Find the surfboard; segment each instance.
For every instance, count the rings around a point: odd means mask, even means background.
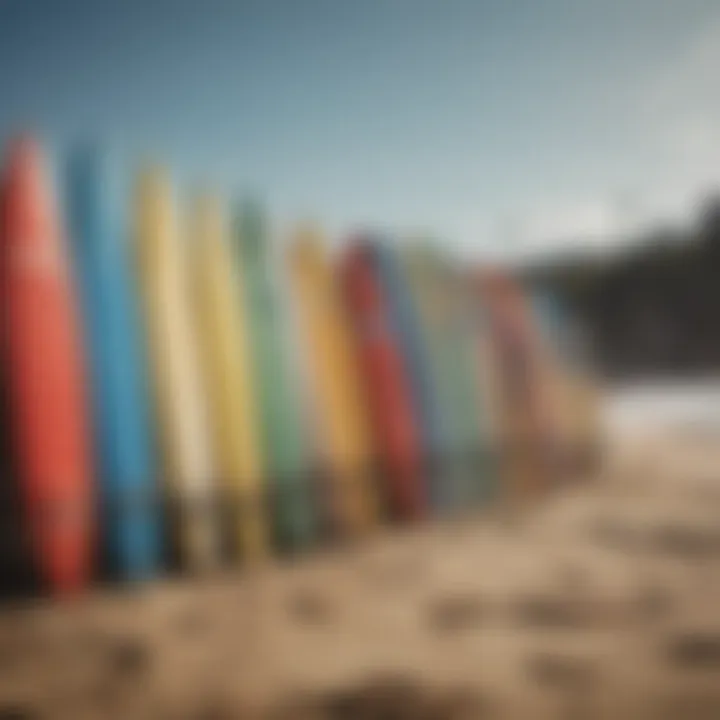
[[[165,172],[149,168],[141,174],[136,188],[135,221],[135,254],[140,285],[163,479],[178,558],[190,570],[205,570],[216,565],[219,558],[219,545],[214,508],[213,470],[209,443],[206,409],[201,384],[197,342],[191,315],[190,287],[185,249],[181,244],[171,185]]]
[[[428,505],[422,469],[423,464],[421,440],[413,410],[409,379],[405,371],[396,335],[390,319],[387,297],[380,285],[374,244],[369,237],[361,237],[353,240],[341,259],[340,274],[344,298],[350,314],[359,366],[361,370],[376,445],[383,468],[387,501],[391,513],[401,519],[411,520],[421,518],[427,513]]]
[[[34,560],[45,583],[57,594],[73,593],[86,586],[91,573],[94,536],[91,455],[81,340],[75,295],[62,232],[42,150],[35,141],[25,136],[11,144],[2,185],[0,229],[0,282],[4,363],[7,377],[17,477],[25,511],[26,528],[30,536]]]
[[[498,386],[499,427],[503,457],[503,495],[511,501],[524,501],[536,498],[544,492],[552,481],[552,444],[547,441],[553,425],[551,399],[548,395],[548,386],[533,323],[526,299],[521,289],[510,276],[494,267],[475,272],[474,282],[475,288],[488,311],[492,340],[493,358]]]
[[[425,370],[428,380],[425,386],[425,392],[432,392],[431,417],[433,432],[432,448],[434,457],[431,478],[431,496],[433,509],[436,513],[445,514],[453,509],[456,483],[454,476],[455,448],[454,443],[452,409],[448,406],[447,397],[443,392],[444,378],[438,356],[437,326],[439,322],[436,298],[435,275],[423,249],[424,242],[413,241],[402,247],[398,256],[418,318],[418,326],[425,352]]]
[[[232,552],[250,560],[261,558],[268,552],[269,535],[263,487],[262,449],[260,445],[260,420],[252,371],[252,362],[246,304],[242,298],[230,243],[230,223],[225,207],[216,196],[198,197],[194,205],[191,244],[191,263],[196,301],[196,318],[200,340],[204,385],[209,400],[211,436],[216,474],[221,484],[226,528]]]
[[[246,306],[253,357],[254,379],[258,393],[264,465],[269,486],[276,538],[281,548],[294,549],[311,543],[315,532],[315,520],[307,454],[302,442],[301,419],[297,389],[292,386],[286,320],[282,313],[277,288],[277,259],[271,243],[265,217],[261,207],[253,202],[244,202],[238,210],[233,236],[236,260],[241,274],[240,284]]]
[[[480,307],[474,305],[467,279],[455,263],[447,261],[441,271],[441,281],[449,302],[447,332],[447,342],[443,343],[448,370],[448,382],[449,402],[456,418],[459,453],[458,460],[458,471],[464,484],[464,490],[461,494],[461,505],[474,506],[487,503],[494,499],[497,489],[497,466],[498,462],[491,391],[487,383],[491,379],[485,373],[484,360],[480,354],[482,347],[482,334],[487,332],[486,320]],[[455,352],[449,351],[454,342]]]
[[[558,295],[545,288],[533,287],[528,289],[529,304],[547,365],[547,383],[553,385],[549,390],[555,403],[555,438],[558,474],[564,478],[576,473],[595,470],[601,461],[602,438],[597,384],[591,362],[588,338],[577,321]]]
[[[474,338],[475,329],[470,321],[461,278],[457,277],[449,261],[427,241],[412,244],[404,253],[409,275],[413,280],[417,301],[426,335],[430,371],[437,389],[438,434],[442,440],[442,456],[436,500],[437,508],[446,513],[455,513],[475,504],[487,494],[491,480],[487,464],[481,461],[481,450],[486,440],[479,415],[483,400],[478,383]]]
[[[330,256],[318,229],[310,226],[297,227],[287,258],[288,273],[297,314],[302,353],[306,357],[309,392],[313,406],[311,414],[317,426],[314,434],[323,473],[330,481],[323,486],[328,524],[333,532],[344,535],[357,535],[368,531],[375,523],[377,512],[374,482],[376,462],[372,443],[366,404],[363,397],[360,375],[347,316]]]
[[[413,287],[412,280],[397,251],[386,242],[377,242],[375,248],[378,277],[386,296],[389,316],[401,353],[410,388],[414,415],[418,426],[423,452],[424,476],[427,482],[428,499],[435,511],[441,510],[444,504],[442,499],[444,491],[444,469],[447,451],[437,379],[434,375],[425,332],[415,293],[420,291],[420,287]]]
[[[151,435],[143,350],[140,346],[140,330],[135,288],[129,265],[129,239],[124,217],[123,196],[106,158],[89,149],[80,149],[70,156],[65,177],[67,218],[69,227],[70,248],[82,306],[83,326],[93,412],[95,473],[99,480],[102,530],[113,571],[130,580],[146,578],[158,572],[161,559],[161,535],[157,472]]]
[[[477,501],[482,504],[496,500],[502,489],[502,478],[501,415],[499,408],[500,401],[498,375],[499,370],[494,360],[493,336],[489,310],[482,298],[476,290],[472,273],[459,269],[458,288],[462,294],[462,332],[469,340],[468,360],[470,365],[468,372],[474,376],[479,398],[476,416],[480,431],[474,459],[478,482],[474,485]]]

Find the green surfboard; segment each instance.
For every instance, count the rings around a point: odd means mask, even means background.
[[[312,491],[301,425],[301,416],[297,391],[291,380],[288,330],[279,297],[277,282],[277,269],[265,216],[261,207],[253,202],[244,202],[238,210],[233,236],[246,304],[254,374],[259,406],[262,450],[273,525],[277,542],[282,548],[293,549],[307,545],[314,535]]]

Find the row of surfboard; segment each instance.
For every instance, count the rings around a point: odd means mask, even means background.
[[[112,171],[97,153],[79,150],[67,161],[56,199],[40,144],[26,136],[11,143],[0,184],[0,323],[4,434],[0,533],[6,577],[28,562],[46,587],[59,594],[81,590],[92,578],[101,560],[119,576],[131,580],[152,577],[170,562],[197,571],[235,560],[255,561],[278,549],[298,550],[330,538],[364,536],[385,519],[414,520],[433,514],[453,514],[502,496],[529,496],[550,487],[557,473],[562,412],[549,354],[564,329],[561,309],[549,296],[530,303],[517,284],[497,271],[461,268],[428,242],[395,246],[368,234],[349,239],[338,258],[331,256],[317,228],[302,226],[283,247],[272,243],[264,214],[256,204],[245,203],[233,215],[215,195],[199,195],[181,216],[167,175],[153,168],[140,174],[132,198],[124,199]]]

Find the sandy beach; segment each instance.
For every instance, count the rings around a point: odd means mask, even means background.
[[[131,591],[106,588],[63,606],[44,600],[0,610],[0,718],[155,718],[205,720],[220,718],[330,719],[593,718],[718,718],[720,714],[720,448],[716,427],[678,424],[641,433],[615,433],[601,474],[577,479],[529,508],[499,508],[457,521],[434,522],[412,530],[384,528],[366,542],[264,567],[196,580],[174,580]]]

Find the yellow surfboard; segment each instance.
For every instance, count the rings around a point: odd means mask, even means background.
[[[300,333],[303,342],[308,376],[315,405],[313,414],[318,425],[319,453],[331,477],[331,520],[342,533],[361,534],[374,524],[377,514],[376,498],[372,486],[372,471],[375,465],[371,438],[350,331],[349,320],[344,313],[331,262],[318,230],[304,226],[295,233],[288,255],[288,264]]]
[[[181,562],[193,569],[206,569],[217,562],[219,548],[213,512],[213,471],[208,443],[205,409],[201,390],[197,350],[189,304],[186,260],[179,236],[171,187],[167,176],[160,170],[148,170],[140,178],[137,188],[135,212],[135,249],[155,406],[158,436],[165,486],[177,525],[177,541]]]
[[[238,285],[240,279],[235,271],[229,241],[229,221],[220,201],[214,197],[206,196],[197,199],[193,209],[191,248],[190,254],[196,303],[196,316],[204,384],[208,399],[212,449],[217,478],[221,482],[231,544],[247,559],[262,557],[268,549],[267,515],[262,498],[262,462],[258,422],[259,418],[252,383],[251,355],[245,311]]]

